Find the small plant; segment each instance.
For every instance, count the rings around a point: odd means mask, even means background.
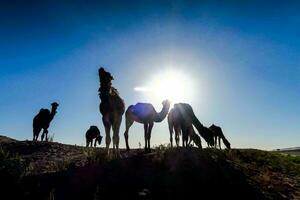
[[[65,159],[59,160],[56,162],[55,163],[54,167],[56,171],[64,171],[75,167],[74,161],[73,163],[72,160],[68,158]]]
[[[155,157],[156,160],[158,161],[162,161],[164,158],[168,149],[170,149],[170,145],[167,145],[161,144],[159,145],[154,147]]]
[[[2,178],[2,174],[5,177],[9,177],[17,181],[21,179],[25,173],[26,171],[26,166],[24,161],[17,155],[12,156],[6,151],[2,148],[0,146],[0,173]]]
[[[48,140],[49,142],[53,142],[54,140],[54,134],[48,137],[50,138]]]
[[[9,156],[9,152],[4,150],[1,146],[0,148],[0,161],[1,161],[8,158]]]
[[[82,152],[86,155],[87,159],[87,163],[90,164],[101,164],[112,160],[113,158],[113,156],[111,154],[107,155],[107,152],[105,150],[90,148],[84,148],[84,152]]]

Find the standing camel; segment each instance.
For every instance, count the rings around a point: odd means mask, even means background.
[[[159,122],[163,121],[167,114],[169,110],[170,106],[170,101],[165,99],[162,103],[163,107],[161,111],[162,112],[157,113],[152,104],[146,103],[138,103],[134,105],[130,105],[126,111],[125,115],[126,121],[126,129],[124,134],[125,138],[126,146],[127,150],[130,150],[128,142],[128,132],[134,121],[144,124],[144,131],[145,147],[145,151],[150,151],[150,145],[151,133],[154,123],[155,122]]]
[[[120,126],[125,109],[125,104],[123,100],[119,95],[118,90],[113,87],[111,81],[113,80],[113,76],[108,72],[107,72],[101,67],[98,71],[100,82],[100,87],[98,91],[101,102],[99,106],[100,113],[102,114],[102,120],[105,128],[106,138],[106,150],[109,154],[109,148],[111,141],[110,133],[110,129],[112,128],[113,134],[113,149],[114,155],[116,152],[118,157],[120,155],[119,148],[119,132]]]
[[[189,142],[188,141],[189,136],[191,140],[193,140],[198,147],[201,148],[201,140],[199,136],[195,133],[193,126],[194,125],[198,132],[204,139],[207,143],[209,147],[210,146],[214,145],[214,135],[212,131],[206,127],[202,125],[195,115],[192,108],[189,104],[183,103],[177,103],[179,104],[175,104],[168,117],[169,118],[168,122],[169,124],[170,138],[171,146],[173,146],[172,138],[173,130],[174,128],[175,132],[175,138],[177,146],[179,143],[179,135],[181,131],[182,133],[183,146],[188,146]]]
[[[217,148],[217,138],[218,140],[218,145],[221,150],[221,140],[220,142],[221,138],[223,142],[227,149],[231,149],[231,146],[229,142],[225,137],[221,128],[222,127],[217,126],[213,124],[208,128],[214,133],[215,143],[215,148]]]
[[[43,109],[45,108],[40,109],[39,113],[34,117],[33,122],[33,141],[37,141],[39,136],[40,131],[43,129],[43,132],[41,137],[41,141],[43,141],[44,137],[46,136],[45,140],[48,141],[48,129],[50,125],[50,123],[53,119],[56,113],[57,108],[59,105],[58,103],[54,102],[51,104],[52,108],[50,113],[49,109]]]

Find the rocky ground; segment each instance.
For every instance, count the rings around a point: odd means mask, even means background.
[[[194,148],[187,149],[181,148],[169,148],[162,146],[153,149],[151,153],[145,153],[141,150],[121,151],[121,158],[107,157],[103,148],[88,148],[51,142],[18,141],[0,135],[0,157],[1,199],[109,199],[126,199],[180,199],[184,198],[205,199],[300,199],[300,156],[249,149],[234,149],[230,151],[225,150],[207,149],[202,150]]]

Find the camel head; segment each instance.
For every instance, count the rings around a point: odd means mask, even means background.
[[[99,145],[101,145],[102,139],[103,137],[100,135],[99,134],[96,138],[96,142],[97,141]]]
[[[223,139],[223,142],[227,149],[231,149],[231,145],[227,139]]]
[[[162,102],[163,107],[169,108],[167,109],[169,110],[171,103],[171,101],[167,99]]]
[[[98,70],[99,78],[100,76],[100,81],[105,81],[106,83],[106,81],[110,82],[110,81],[115,79],[113,77],[109,72],[105,71],[103,67],[102,67]]]
[[[53,102],[51,105],[54,110],[56,110],[59,105],[57,102]]]

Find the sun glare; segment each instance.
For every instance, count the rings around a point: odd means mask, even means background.
[[[173,104],[174,103],[188,101],[192,98],[191,90],[192,86],[192,79],[186,77],[190,77],[180,71],[168,70],[162,73],[158,74],[155,75],[147,85],[146,87],[135,87],[134,90],[138,92],[145,92],[149,98],[151,100],[155,101],[159,101],[159,102],[165,99],[171,100]]]

